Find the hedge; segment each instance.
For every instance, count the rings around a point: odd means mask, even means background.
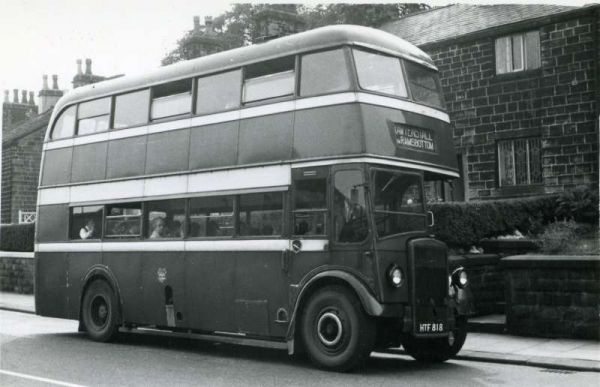
[[[0,226],[0,250],[5,251],[32,252],[34,249],[34,241],[35,223],[29,223],[27,224],[18,224],[4,225]]]
[[[557,195],[550,196],[490,201],[464,202],[451,202],[430,204],[429,209],[434,213],[435,219],[433,230],[437,238],[452,246],[469,246],[477,244],[481,239],[501,235],[510,234],[517,230],[524,234],[541,232],[542,226],[554,220],[557,206]]]

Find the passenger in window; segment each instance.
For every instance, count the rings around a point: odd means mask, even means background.
[[[208,236],[217,236],[218,234],[219,227],[217,223],[214,221],[209,219],[207,223],[207,227],[206,234]]]
[[[150,237],[150,239],[162,238],[166,237],[166,233],[165,222],[163,218],[156,218],[152,220],[151,225],[152,231]]]
[[[82,228],[81,229],[79,234],[81,239],[85,240],[86,239],[90,239],[94,236],[95,228],[95,222],[93,219],[89,219],[84,227]]]

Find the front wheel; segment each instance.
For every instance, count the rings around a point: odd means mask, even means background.
[[[119,312],[116,295],[108,283],[102,280],[94,280],[86,290],[83,298],[82,307],[82,321],[89,337],[94,340],[104,342],[109,341],[115,337],[118,331]]]
[[[452,331],[452,335],[447,338],[437,338],[433,339],[417,338],[412,336],[408,336],[403,340],[402,344],[407,353],[416,360],[422,362],[443,362],[456,355],[461,349],[466,339],[467,333],[467,318],[464,316],[457,316],[456,321],[456,326]]]
[[[366,360],[373,348],[375,339],[375,325],[371,318],[364,312],[359,300],[350,290],[341,286],[329,286],[317,291],[309,300],[302,315],[301,332],[305,349],[312,361],[320,368],[337,371],[347,371],[358,366]]]

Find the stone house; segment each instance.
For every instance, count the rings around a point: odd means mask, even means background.
[[[600,90],[597,80],[600,67],[600,6],[577,7],[515,4],[511,5],[452,5],[423,12],[383,25],[382,29],[401,37],[418,46],[430,55],[438,66],[448,110],[454,126],[454,140],[463,169],[464,200],[513,197],[554,193],[581,185],[598,186],[598,125]]]
[[[48,76],[43,75],[43,86],[38,95],[39,106],[35,104],[33,92],[22,91],[21,99],[16,88],[11,102],[9,92],[5,91],[4,100],[2,107],[2,169],[1,192],[1,216],[0,220],[1,224],[18,223],[27,223],[35,221],[38,181],[44,135],[52,112],[52,108],[64,93],[58,86],[58,78],[54,74],[52,89],[48,85]],[[77,60],[77,72],[72,81],[74,88],[107,79],[105,77],[93,74],[91,68],[92,63],[90,59],[86,59],[86,70],[82,71],[82,60]]]

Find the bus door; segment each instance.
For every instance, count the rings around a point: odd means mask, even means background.
[[[283,263],[290,278],[290,284],[299,284],[308,272],[329,262],[329,220],[328,201],[329,167],[312,167],[292,169],[292,176],[293,182],[291,200],[291,214],[290,218],[291,228],[290,232],[292,240],[291,245]]]

